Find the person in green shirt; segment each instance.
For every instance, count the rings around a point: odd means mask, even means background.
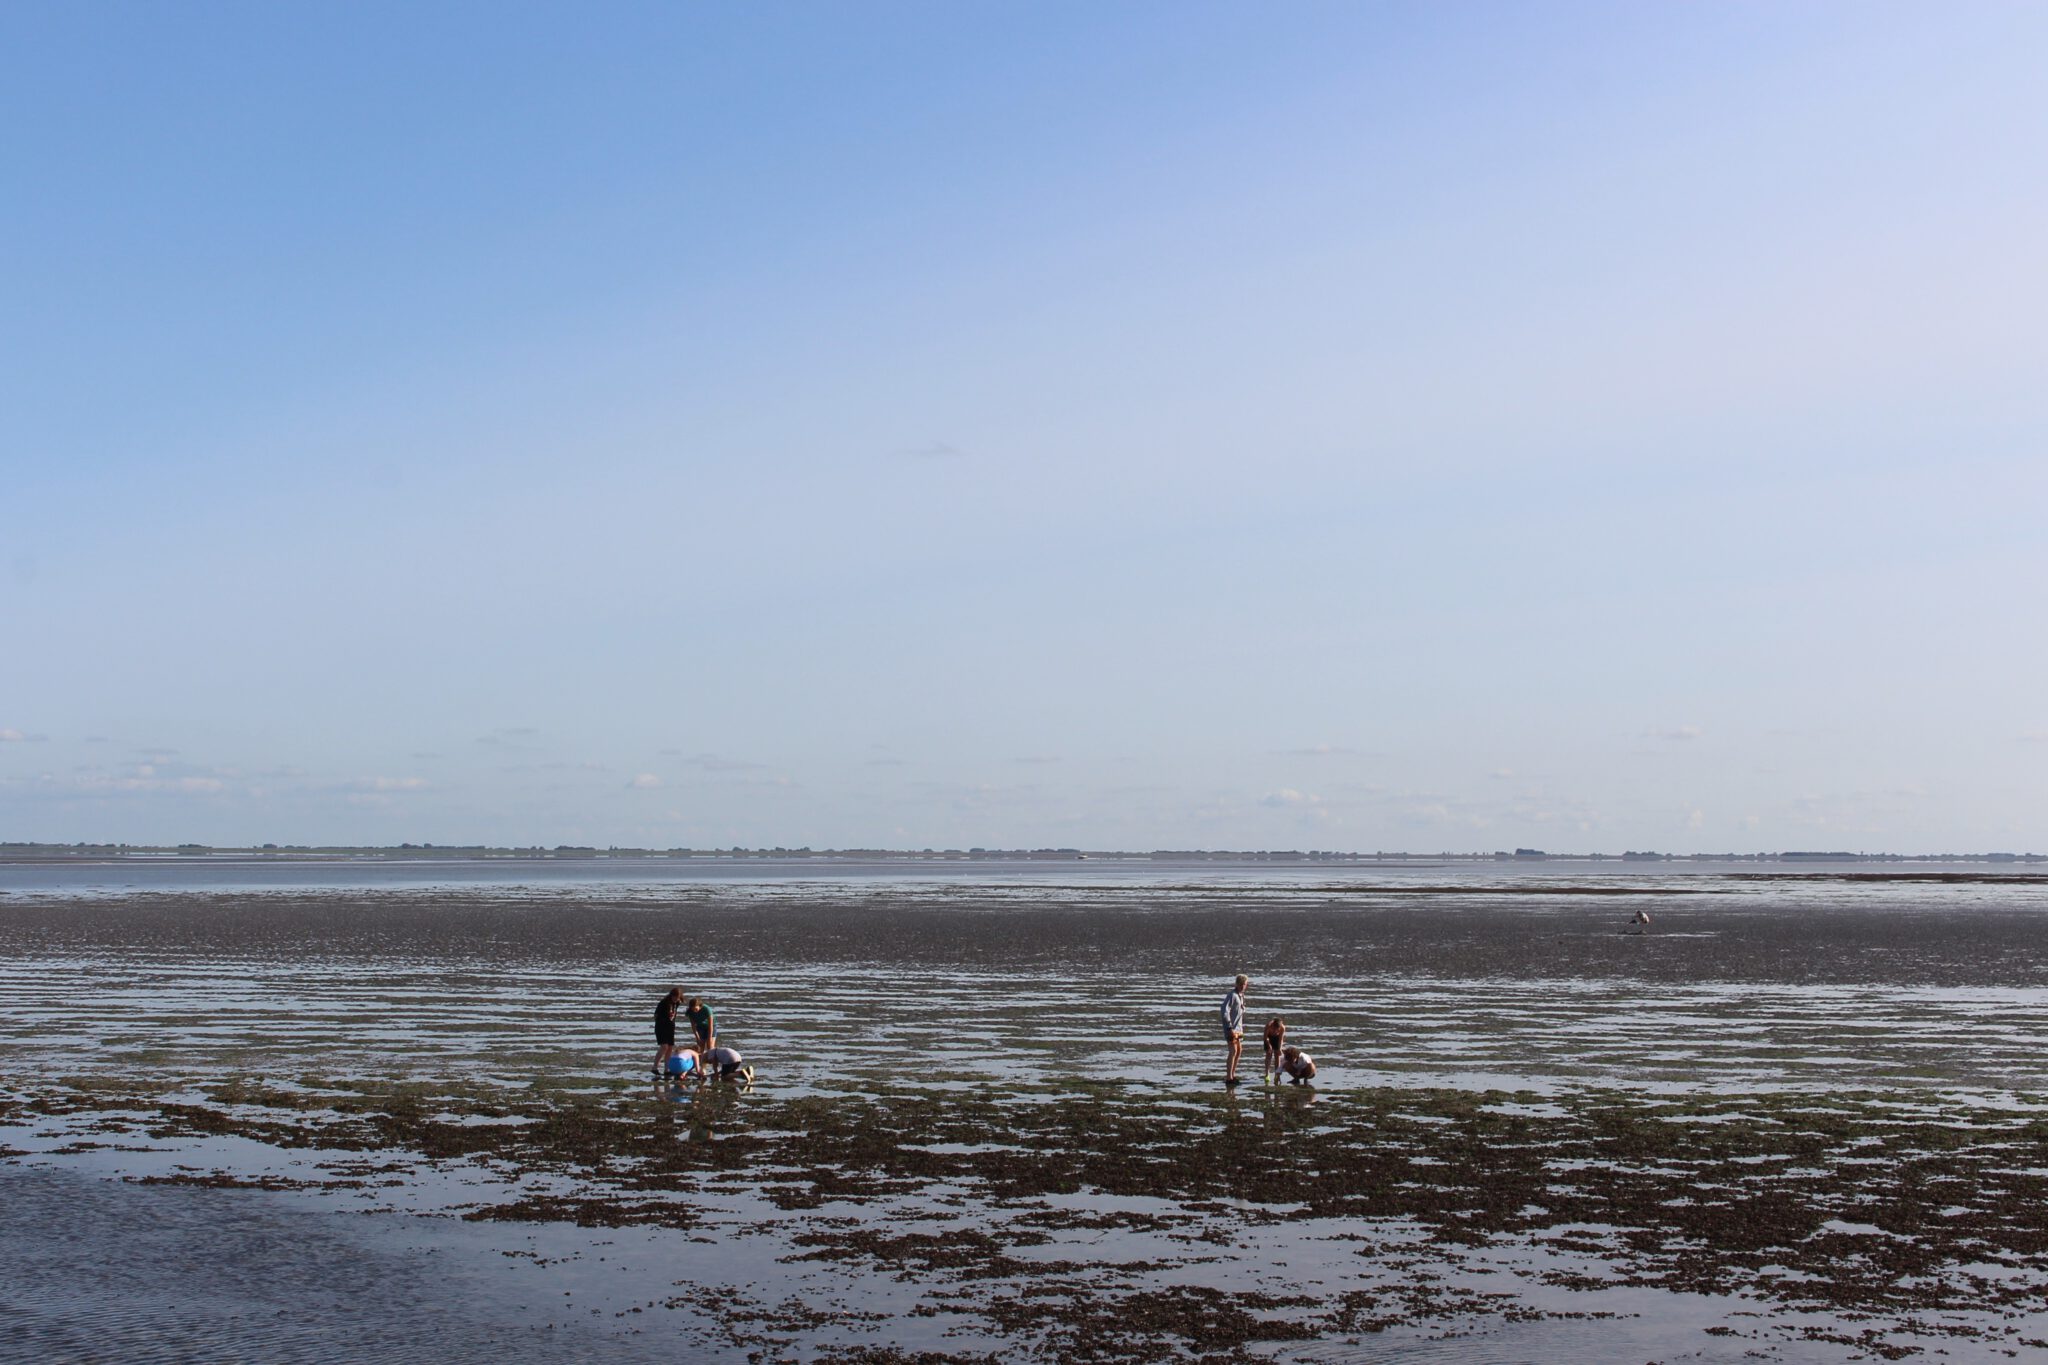
[[[688,1002],[684,1014],[695,1034],[698,1052],[700,1056],[715,1047],[715,1026],[713,1012],[701,998],[693,997]]]

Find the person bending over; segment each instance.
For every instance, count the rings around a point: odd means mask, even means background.
[[[1262,1069],[1265,1075],[1272,1076],[1280,1070],[1282,1050],[1287,1027],[1283,1018],[1275,1016],[1266,1023],[1264,1030],[1264,1057]]]
[[[1302,1083],[1313,1079],[1317,1072],[1316,1064],[1310,1056],[1297,1047],[1289,1045],[1283,1048],[1279,1071],[1290,1077],[1294,1083]]]
[[[741,1054],[735,1049],[725,1046],[719,1046],[710,1049],[702,1054],[703,1073],[708,1076],[713,1075],[722,1080],[738,1079],[750,1083],[754,1074],[753,1069],[743,1064]]]
[[[702,999],[693,997],[689,1000],[684,1013],[694,1033],[697,1051],[701,1054],[710,1051],[715,1045],[715,1024],[712,1010]]]

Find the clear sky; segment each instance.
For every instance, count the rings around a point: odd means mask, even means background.
[[[0,839],[1094,847],[2048,850],[2048,7],[2031,4],[662,4],[10,4],[0,27]]]

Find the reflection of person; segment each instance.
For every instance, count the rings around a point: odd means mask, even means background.
[[[1283,1018],[1276,1016],[1268,1020],[1264,1030],[1264,1059],[1262,1069],[1263,1074],[1270,1075],[1279,1070],[1286,1031],[1286,1025]]]
[[[664,1074],[667,1061],[674,1052],[675,1038],[675,1016],[682,999],[681,987],[673,987],[657,1005],[654,1012],[654,1026],[657,1043],[657,1054],[653,1064],[653,1073],[657,1078]]]
[[[736,1049],[719,1045],[703,1053],[702,1058],[704,1074],[708,1076],[714,1071],[718,1079],[731,1079],[735,1077],[751,1082],[753,1075],[752,1067],[743,1066],[741,1055]]]
[[[701,1053],[711,1050],[715,1045],[715,1028],[713,1014],[709,1006],[700,998],[692,997],[684,1013],[694,1032],[697,1050]]]
[[[1279,1070],[1287,1075],[1297,1084],[1313,1079],[1316,1074],[1317,1068],[1312,1058],[1296,1046],[1288,1046],[1283,1049]]]
[[[1243,1046],[1242,1036],[1246,994],[1249,984],[1249,978],[1240,973],[1235,979],[1233,989],[1224,998],[1221,1008],[1221,1018],[1227,1051],[1226,1083],[1234,1083],[1237,1079],[1237,1070]]]

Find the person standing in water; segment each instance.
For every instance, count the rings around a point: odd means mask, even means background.
[[[1243,1046],[1243,1030],[1246,994],[1250,982],[1247,976],[1240,974],[1235,978],[1233,989],[1223,998],[1221,1016],[1227,1052],[1226,1084],[1237,1083],[1237,1071]]]
[[[657,1053],[653,1065],[653,1074],[658,1078],[665,1074],[666,1064],[675,1050],[675,1017],[682,1000],[681,987],[674,987],[658,1002],[654,1012],[654,1026],[657,1043]]]
[[[696,1050],[701,1056],[715,1048],[715,1026],[713,1012],[702,999],[693,997],[689,1000],[684,1013],[695,1034]]]
[[[1283,1018],[1275,1016],[1265,1024],[1263,1039],[1265,1052],[1263,1070],[1265,1076],[1270,1077],[1279,1072],[1287,1027]]]

